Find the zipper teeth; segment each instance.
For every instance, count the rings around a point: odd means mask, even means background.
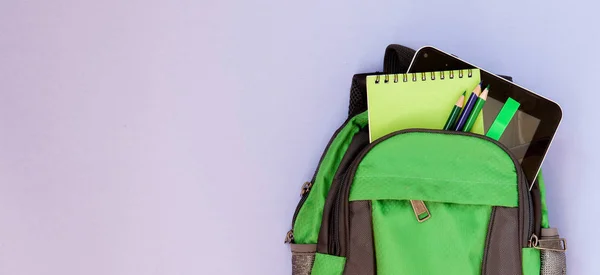
[[[529,202],[529,228],[528,235],[526,239],[526,240],[532,235],[536,232],[533,231],[535,230],[534,226],[535,224],[535,220],[534,222],[535,217],[533,201],[531,193],[527,187],[527,198]],[[525,180],[525,182],[527,186],[529,185]]]
[[[529,185],[526,179],[526,177],[522,168],[518,162],[515,162],[515,165],[519,168],[520,172],[519,177],[519,183],[524,191],[524,197],[520,199],[526,200],[528,218],[527,223],[527,230],[524,234],[523,238],[522,243],[527,242],[532,234],[534,234],[534,220],[535,216],[533,208],[533,203],[531,193],[529,190]],[[526,214],[523,211],[522,215]],[[525,224],[522,225],[525,227]]]
[[[328,142],[313,174],[313,176],[310,182],[314,183],[320,167],[331,145],[339,133],[343,128],[345,128],[352,118],[348,117],[344,122],[334,133]],[[295,210],[292,220],[292,228],[293,228],[300,210],[307,199],[310,192],[310,189],[307,193],[302,196]]]
[[[292,228],[294,225],[300,210],[307,199],[310,192],[310,191],[302,195],[302,196],[295,210],[292,221]]]
[[[337,190],[336,201],[333,211],[333,219],[330,219],[330,228],[337,227],[339,210],[336,208],[339,208],[341,203],[340,193],[343,188],[348,188],[351,184],[350,180],[346,178],[348,176],[352,177],[356,172],[358,165],[369,151],[380,143],[390,138],[401,134],[412,133],[430,133],[451,135],[468,136],[486,140],[495,144],[502,149],[512,160],[517,171],[517,180],[518,184],[522,185],[520,189],[525,188],[523,192],[527,192],[526,198],[522,198],[529,201],[527,205],[531,204],[531,197],[528,186],[523,187],[523,185],[527,185],[527,182],[523,183],[524,173],[521,166],[517,160],[507,147],[499,142],[486,136],[467,132],[450,131],[426,129],[405,129],[388,134],[376,140],[361,150],[359,154],[351,164],[344,177],[339,189]],[[330,251],[328,251],[331,255],[335,255],[339,256],[340,252],[336,250],[340,247],[339,240],[340,231],[336,230],[330,234],[330,243],[329,245]],[[533,222],[531,214],[528,216],[529,228],[529,234],[530,236],[533,229],[532,222]],[[532,208],[528,206],[529,213],[532,212]],[[335,248],[336,251],[332,251],[331,248]]]
[[[340,251],[339,250],[339,233],[338,235],[339,229],[339,207],[334,207],[332,210],[332,219],[330,219],[330,224],[329,228],[330,232],[329,236],[333,237],[329,243],[329,250],[332,255],[339,255]],[[336,191],[336,197],[335,206],[339,205],[341,200],[341,192],[342,188],[338,188]],[[342,181],[342,185],[345,181],[345,175]]]
[[[346,126],[350,121],[353,117],[348,117],[344,122],[334,133],[328,142],[326,146],[323,154],[322,154],[315,171],[311,180],[311,181],[314,185],[315,180],[322,162],[329,149],[329,148],[341,130],[346,127]]]

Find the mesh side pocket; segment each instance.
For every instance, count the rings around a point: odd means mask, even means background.
[[[542,247],[541,254],[541,275],[566,275],[566,256],[565,252],[566,248],[566,242],[564,239],[560,239],[557,228],[542,228],[542,237],[539,241],[539,246]]]
[[[541,275],[566,275],[566,257],[565,252],[559,251],[541,250]]]
[[[315,259],[316,245],[306,245],[292,244],[292,275],[310,275]]]

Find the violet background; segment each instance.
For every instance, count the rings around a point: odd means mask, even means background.
[[[174,1],[0,0],[0,274],[14,275],[61,274],[291,274],[290,251],[283,243],[303,182],[311,177],[329,137],[346,116],[350,78],[355,73],[381,70],[384,47],[395,42],[416,48],[430,43],[494,72],[513,76],[516,82],[560,103],[565,117],[544,165],[551,221],[569,241],[569,274],[592,274],[599,270],[597,233],[598,193],[597,159],[600,149],[597,140],[600,67],[597,1],[414,1],[384,0],[278,1],[272,0]]]

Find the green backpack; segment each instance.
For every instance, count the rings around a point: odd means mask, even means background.
[[[394,132],[369,144],[365,76],[382,73],[355,74],[352,81],[349,112],[348,118],[335,133],[325,149],[312,180],[302,186],[301,199],[293,217],[292,228],[285,237],[292,250],[292,274],[328,275],[333,274],[409,274],[470,274],[501,275],[566,274],[565,241],[559,238],[557,230],[549,227],[544,195],[544,185],[541,173],[531,191],[518,163],[505,146],[492,139],[476,134],[425,129],[410,129]],[[383,73],[405,73],[416,51],[400,45],[390,45],[386,50]]]

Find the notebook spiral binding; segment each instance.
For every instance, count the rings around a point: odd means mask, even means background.
[[[394,75],[393,76],[393,83],[398,83],[400,74],[402,77],[402,82],[409,82],[409,74],[413,82],[417,82],[419,74],[421,75],[421,81],[427,81],[427,73],[423,72],[421,73],[393,74],[389,74],[383,75],[383,83],[390,83],[390,76]],[[472,69],[466,69],[462,70],[456,70],[435,72],[430,73],[431,80],[436,80],[436,74],[439,73],[439,78],[443,80],[446,76],[446,72],[448,74],[448,78],[453,79],[455,76],[454,71],[458,71],[458,78],[464,78],[464,71],[467,71],[467,77],[472,77],[473,73]],[[380,84],[382,75],[377,75],[375,81],[376,84]]]

